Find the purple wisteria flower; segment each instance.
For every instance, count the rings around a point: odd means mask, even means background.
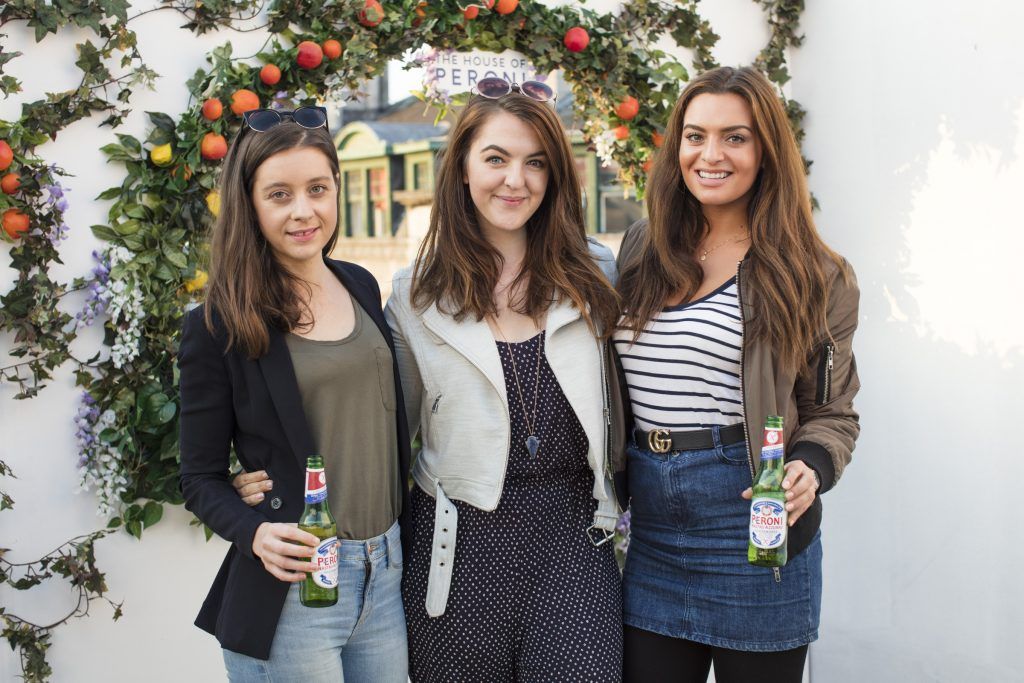
[[[91,272],[92,279],[87,288],[87,296],[83,309],[75,315],[76,324],[79,328],[91,325],[97,316],[101,315],[105,312],[110,299],[110,293],[107,288],[110,277],[110,264],[109,257],[94,250],[91,255],[96,263]]]
[[[631,511],[627,509],[620,517],[615,526],[615,548],[617,552],[623,555],[628,551],[631,520]]]
[[[97,441],[93,428],[99,417],[100,413],[95,400],[87,391],[83,391],[80,397],[79,409],[74,420],[76,427],[75,437],[78,444],[79,456],[77,466],[80,468],[85,466],[90,460]]]

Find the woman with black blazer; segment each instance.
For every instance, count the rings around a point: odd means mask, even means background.
[[[402,683],[407,680],[405,621],[400,592],[402,553],[398,517],[406,507],[410,442],[390,331],[381,311],[379,289],[372,275],[358,265],[327,259],[337,240],[339,167],[323,108],[306,107],[293,111],[258,110],[249,112],[225,162],[221,178],[222,210],[212,233],[210,286],[206,303],[186,314],[179,354],[181,402],[181,484],[187,509],[232,545],[195,622],[221,642],[229,680],[337,680]],[[319,540],[294,526],[303,510],[305,461],[312,453],[324,456],[330,506],[338,523],[339,600],[335,606],[313,609],[300,604],[297,586],[313,568],[310,559]],[[233,489],[229,471],[231,448],[246,471],[266,471],[274,491],[248,506]]]

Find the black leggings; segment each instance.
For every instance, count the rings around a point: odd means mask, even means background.
[[[710,646],[683,639],[670,637],[625,625],[624,630],[624,683],[705,683],[713,661],[716,683],[746,683],[750,681],[761,683],[800,683],[806,658],[807,645],[780,652],[748,652]]]

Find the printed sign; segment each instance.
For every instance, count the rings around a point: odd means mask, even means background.
[[[424,84],[427,91],[447,95],[470,91],[480,79],[498,77],[510,82],[520,83],[530,80],[545,81],[555,89],[555,84],[549,78],[549,74],[538,74],[536,67],[522,54],[511,50],[499,53],[481,51],[463,52],[432,49],[419,59],[426,68]]]

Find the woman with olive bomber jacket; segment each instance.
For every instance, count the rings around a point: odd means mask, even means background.
[[[846,272],[823,258],[824,267],[829,278],[829,294],[826,312],[827,329],[820,332],[820,345],[809,351],[809,365],[800,373],[777,364],[774,349],[766,342],[744,338],[741,361],[744,425],[747,435],[747,456],[752,479],[757,467],[756,456],[750,449],[750,440],[759,438],[765,416],[773,414],[784,416],[786,429],[786,460],[801,460],[814,470],[820,483],[814,502],[789,531],[789,557],[794,557],[812,541],[822,522],[822,505],[820,495],[834,487],[850,460],[860,430],[859,415],[852,404],[860,385],[852,344],[858,321],[859,290],[853,269],[845,261]],[[617,258],[620,271],[638,254],[647,226],[647,219],[640,219],[626,231]],[[750,302],[756,294],[745,277],[746,259],[737,266],[739,297],[744,323],[748,323],[752,313]],[[625,465],[615,457],[616,487],[624,508],[628,503]],[[633,427],[624,378],[621,383],[627,428]]]
[[[468,318],[458,322],[432,304],[421,312],[409,307],[412,267],[397,272],[385,311],[394,338],[410,434],[420,433],[422,448],[411,471],[414,481],[436,501],[435,524],[426,605],[429,616],[443,615],[448,600],[457,540],[457,511],[450,499],[458,499],[485,511],[495,510],[501,497],[510,444],[511,428],[504,376],[495,341],[486,321]],[[613,531],[619,512],[611,477],[613,441],[621,445],[621,416],[611,414],[621,408],[616,401],[611,411],[607,403],[612,391],[618,399],[617,383],[610,384],[603,343],[596,339],[578,310],[566,300],[554,303],[547,314],[544,348],[547,361],[580,421],[589,443],[588,461],[594,474],[593,497],[598,501],[591,533],[597,541]],[[617,270],[611,252],[591,240],[591,254],[613,284]]]

